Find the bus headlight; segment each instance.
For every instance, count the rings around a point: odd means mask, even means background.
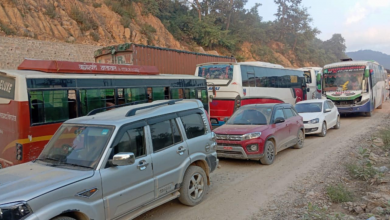
[[[0,206],[0,220],[10,220],[8,219],[17,220],[24,219],[24,218],[33,213],[31,209],[26,202],[16,202],[12,203],[2,204]]]
[[[315,124],[319,123],[319,118],[316,118],[311,120],[310,119],[309,124]]]

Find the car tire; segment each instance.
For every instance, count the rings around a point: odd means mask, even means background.
[[[322,125],[321,133],[318,135],[321,137],[325,137],[327,133],[327,126],[325,120]]]
[[[182,186],[180,190],[180,194],[179,201],[183,204],[189,206],[194,206],[198,204],[203,200],[204,196],[207,192],[208,187],[207,182],[207,177],[205,172],[201,167],[197,166],[190,166],[187,170],[184,176]]]
[[[66,216],[59,216],[52,219],[53,220],[75,220],[77,219]]]
[[[264,156],[260,159],[260,163],[264,165],[271,165],[274,161],[276,152],[275,151],[275,147],[273,142],[271,141],[266,141],[264,149]]]
[[[334,129],[339,129],[341,127],[340,120],[340,116],[338,116],[337,119],[336,126],[335,124]]]
[[[304,147],[304,142],[305,136],[302,130],[299,130],[298,133],[298,137],[297,135],[298,140],[296,144],[292,147],[295,149],[300,149]]]

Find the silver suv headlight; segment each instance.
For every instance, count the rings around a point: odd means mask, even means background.
[[[21,202],[23,201],[19,202],[16,202],[4,204],[0,204],[0,220],[19,220],[24,218],[33,213],[31,209],[26,202]]]

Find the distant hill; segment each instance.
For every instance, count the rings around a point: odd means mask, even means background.
[[[346,55],[354,60],[374,60],[381,64],[382,65],[387,69],[390,69],[390,55],[388,55],[384,53],[376,51],[368,50],[358,50],[360,51],[352,52],[347,52]]]

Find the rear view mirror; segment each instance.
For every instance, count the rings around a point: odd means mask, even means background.
[[[279,117],[275,119],[274,123],[276,124],[285,122],[285,119],[281,117]]]
[[[310,88],[307,88],[306,91],[309,92],[310,92]]]
[[[134,153],[119,153],[115,155],[114,154],[113,160],[110,162],[115,166],[123,166],[130,165],[135,163],[135,157]]]
[[[224,120],[225,124],[229,119],[229,117],[225,117]]]
[[[325,109],[325,113],[331,112],[331,109]]]

